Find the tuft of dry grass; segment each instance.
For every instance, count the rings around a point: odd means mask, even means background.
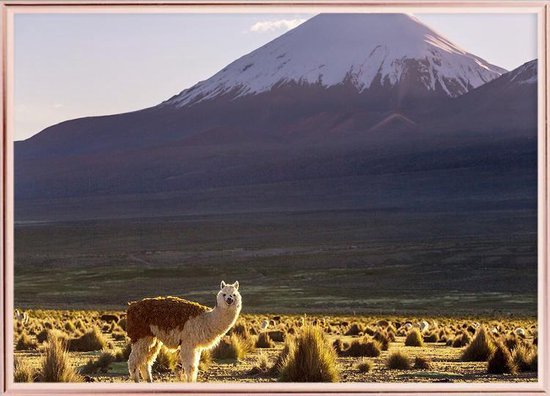
[[[290,354],[293,353],[294,347],[295,349],[295,344],[293,339],[289,340],[287,340],[284,347],[277,357],[277,358],[270,370],[270,373],[273,374],[280,375],[284,362],[285,362]]]
[[[471,343],[472,339],[468,332],[463,332],[455,337],[452,341],[451,343],[452,347],[457,348],[461,348],[466,346]]]
[[[256,345],[257,348],[273,348],[276,346],[267,332],[261,332],[259,335],[255,345]]]
[[[178,359],[177,352],[168,350],[166,347],[162,346],[160,349],[156,359],[153,365],[152,370],[157,373],[164,373],[173,372],[176,367]]]
[[[424,342],[429,343],[435,343],[439,341],[439,336],[437,333],[433,332],[433,333],[428,334],[423,337]]]
[[[407,335],[405,341],[405,346],[407,346],[422,347],[424,344],[422,335],[419,329],[418,328],[414,328],[410,330],[410,331]]]
[[[269,364],[269,360],[267,354],[263,353],[259,353],[261,354],[258,356],[254,365],[248,374],[251,375],[264,375],[268,373],[269,373],[270,369]]]
[[[70,359],[64,341],[59,338],[51,335],[48,339],[43,358],[41,364],[41,368],[39,374],[39,382],[82,382],[83,378],[75,371],[70,362]]]
[[[18,350],[33,350],[37,348],[37,342],[32,339],[27,333],[23,332],[19,338],[16,344],[15,349]]]
[[[30,365],[28,361],[18,357],[15,357],[14,364],[14,382],[33,382],[36,380],[37,374],[36,370]]]
[[[517,370],[512,357],[511,353],[505,345],[501,343],[497,343],[494,348],[494,352],[488,361],[487,372],[491,374],[514,374]]]
[[[90,374],[103,373],[107,373],[109,368],[110,364],[116,361],[116,355],[108,351],[104,351],[96,360],[90,359],[87,362],[80,370],[80,374]]]
[[[70,339],[68,343],[68,347],[69,351],[80,351],[80,352],[101,350],[107,348],[107,341],[105,337],[101,331],[97,327],[93,327],[92,329],[81,336],[77,338]]]
[[[210,351],[208,350],[203,350],[200,357],[199,366],[199,370],[204,371],[208,370],[208,369],[212,363],[212,355]]]
[[[464,350],[460,358],[464,361],[487,361],[491,357],[495,350],[495,346],[493,341],[491,337],[484,326],[478,327],[478,329],[474,338],[468,346]]]
[[[431,369],[432,365],[430,360],[427,358],[419,356],[418,355],[415,359],[414,364],[414,368],[417,369],[423,370],[427,370]]]
[[[349,336],[356,336],[364,332],[364,330],[361,325],[357,323],[353,323],[345,333],[344,335]]]
[[[336,353],[330,343],[321,329],[310,325],[305,325],[297,336],[294,341],[294,348],[291,349],[282,364],[279,380],[286,382],[337,382],[339,379],[339,373]]]
[[[251,346],[244,340],[236,334],[232,334],[231,336],[223,338],[217,346],[213,349],[212,354],[212,358],[220,360],[240,360],[244,358],[247,353],[251,351]]]
[[[380,356],[382,348],[380,343],[375,340],[369,340],[366,336],[361,340],[354,340],[347,349],[343,350],[341,353],[342,356],[357,357],[376,357]]]
[[[519,372],[528,372],[537,371],[537,363],[538,359],[537,348],[532,346],[522,344],[512,351],[512,358],[516,367]]]
[[[362,373],[367,373],[373,370],[373,364],[371,361],[364,359],[362,361],[358,363],[356,367],[359,372]]]
[[[392,353],[388,356],[386,363],[387,368],[390,369],[407,370],[411,368],[411,364],[409,356],[404,352],[399,350]]]

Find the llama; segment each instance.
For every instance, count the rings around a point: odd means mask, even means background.
[[[196,382],[201,352],[218,344],[221,338],[235,323],[241,310],[242,302],[241,296],[238,290],[240,283],[227,284],[222,280],[216,300],[216,306],[212,309],[196,303],[175,297],[147,298],[137,302],[130,303],[127,312],[127,333],[131,341],[131,351],[128,362],[129,376],[136,382],[140,382],[140,374],[147,382],[152,382],[152,366],[162,345],[173,350],[180,348],[179,354],[182,370],[181,376],[183,381]]]

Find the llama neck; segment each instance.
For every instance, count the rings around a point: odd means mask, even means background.
[[[217,306],[213,310],[205,314],[207,317],[206,319],[209,325],[208,327],[213,335],[223,335],[233,326],[237,319],[240,312],[240,307],[236,309],[223,309]]]

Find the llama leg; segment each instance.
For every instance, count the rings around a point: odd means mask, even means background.
[[[194,357],[195,353],[193,348],[189,346],[181,345],[180,350],[180,359],[183,371],[182,381],[187,382],[193,382],[193,375]]]
[[[149,382],[153,382],[152,369],[152,367],[156,359],[162,345],[160,341],[156,340],[156,341],[150,348],[147,359],[146,368],[146,375],[145,379]]]
[[[129,357],[128,364],[129,373],[131,378],[136,382],[140,382],[140,372],[142,367],[147,363],[147,359],[149,351],[151,346],[154,342],[154,337],[144,337],[133,343],[131,347],[132,349]],[[146,377],[142,371],[143,378],[147,378]]]
[[[199,361],[200,362],[201,351],[200,349],[197,349],[193,350],[192,362],[191,371],[189,375],[191,377],[190,382],[197,382]]]

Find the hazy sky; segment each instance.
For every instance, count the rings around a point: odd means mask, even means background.
[[[110,114],[140,109],[157,104],[201,80],[206,79],[232,61],[266,43],[312,16],[303,14],[99,14],[19,14],[15,18],[15,140],[25,139],[47,127],[65,120],[84,116]],[[492,63],[510,70],[536,57],[536,14],[414,14],[422,21],[466,50]]]

